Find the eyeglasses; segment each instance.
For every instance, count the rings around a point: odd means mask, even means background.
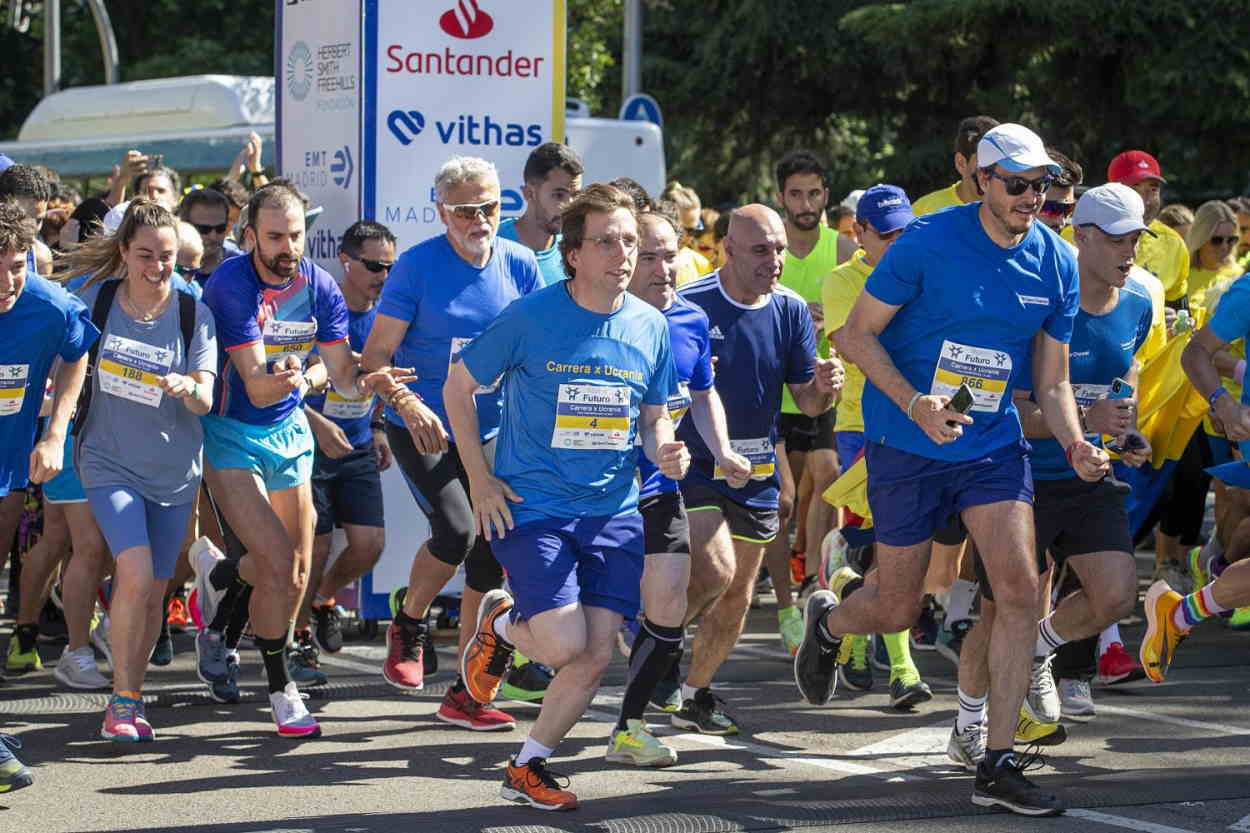
[[[369,271],[373,273],[380,273],[388,270],[393,267],[394,263],[363,258],[350,255],[348,256],[359,262]]]
[[[686,234],[693,237],[703,233],[706,229],[705,223],[703,221],[701,217],[695,226],[691,227],[683,227]]]
[[[639,242],[637,237],[632,235],[621,235],[603,234],[605,235],[589,236],[585,238],[587,241],[595,243],[603,254],[612,254],[618,246],[623,246],[626,253],[634,252],[638,248]]]
[[[1232,246],[1237,244],[1240,239],[1238,235],[1232,235],[1228,236],[1213,236],[1209,238],[1210,242],[1217,247],[1227,245]]]
[[[1043,202],[1040,212],[1058,218],[1067,218],[1073,214],[1075,207],[1075,202],[1064,202],[1051,200],[1047,200]]]
[[[1004,176],[991,169],[989,174],[991,179],[1003,180],[1006,193],[1011,196],[1021,196],[1030,186],[1036,194],[1044,194],[1054,183],[1055,179],[1051,174],[1046,174],[1036,179],[1030,179],[1019,176]]]
[[[443,206],[459,219],[468,220],[475,220],[479,213],[485,218],[493,217],[500,209],[500,200],[490,200],[484,202],[472,204],[461,204],[455,205],[447,204]]]
[[[202,235],[209,234],[225,234],[228,228],[228,223],[214,224],[196,224],[192,223],[193,227]]]

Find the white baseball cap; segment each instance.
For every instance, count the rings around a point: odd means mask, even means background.
[[[1110,236],[1119,236],[1142,230],[1156,237],[1144,221],[1145,206],[1142,197],[1131,188],[1116,181],[1088,189],[1077,201],[1072,220],[1073,226],[1094,225]]]
[[[1061,166],[1048,156],[1041,138],[1031,130],[1019,124],[1008,123],[998,125],[986,132],[977,145],[977,166],[984,168],[996,164],[1012,171],[1022,171],[1040,167],[1048,167],[1054,175],[1062,172]]]

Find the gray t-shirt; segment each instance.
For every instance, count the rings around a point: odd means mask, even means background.
[[[199,417],[189,411],[181,400],[165,395],[156,380],[170,372],[188,374],[195,371],[216,372],[217,360],[215,325],[211,312],[201,301],[195,303],[196,319],[189,356],[184,355],[180,324],[180,306],[176,294],[158,320],[138,323],[122,310],[119,289],[100,339],[99,360],[90,379],[94,391],[86,426],[76,426],[75,465],[84,487],[128,486],[153,503],[177,505],[195,501],[202,473],[203,433]],[[89,310],[93,307],[100,286],[96,284],[79,294]]]

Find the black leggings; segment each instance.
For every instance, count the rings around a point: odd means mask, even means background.
[[[1143,529],[1148,531],[1157,517],[1160,531],[1165,535],[1177,537],[1183,547],[1193,547],[1199,543],[1205,509],[1207,492],[1212,478],[1204,469],[1214,464],[1204,429],[1200,425],[1183,452],[1167,488]]]
[[[446,453],[427,455],[417,451],[408,429],[387,421],[386,432],[393,454],[402,472],[423,499],[417,501],[430,522],[431,536],[427,543],[432,555],[441,562],[453,566],[465,565],[466,585],[472,590],[483,593],[502,587],[503,573],[486,540],[476,534],[467,478],[455,446],[451,445]]]

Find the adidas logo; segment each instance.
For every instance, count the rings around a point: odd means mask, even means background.
[[[724,340],[724,336],[717,325],[713,325],[713,326],[709,332],[709,339]]]

